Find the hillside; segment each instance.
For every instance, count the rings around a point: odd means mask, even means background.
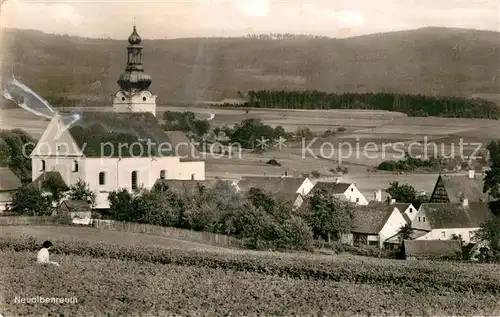
[[[176,101],[191,102],[205,100],[217,101],[226,98],[236,98],[238,90],[245,92],[249,90],[314,89],[327,92],[385,92],[455,96],[469,96],[473,94],[500,94],[499,77],[500,33],[462,29],[434,28],[423,28],[415,30],[369,35],[342,39],[308,38],[281,40],[265,40],[242,38],[225,38],[150,40],[143,34],[145,70],[153,77],[152,90],[159,95],[159,104]],[[3,55],[3,75],[10,75],[14,61],[14,73],[25,83],[52,100],[62,96],[82,99],[89,95],[107,97],[118,89],[116,80],[125,67],[127,42],[123,40],[93,39],[46,34],[37,31],[5,29],[2,41]],[[102,87],[91,86],[98,80],[102,82]]]

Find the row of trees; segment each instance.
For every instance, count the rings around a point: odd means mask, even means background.
[[[96,193],[91,190],[88,184],[81,180],[69,187],[58,177],[50,176],[42,182],[40,188],[34,184],[24,185],[14,193],[11,204],[7,206],[7,211],[15,215],[34,216],[39,216],[52,215],[58,208],[61,201],[66,198],[72,200],[87,201],[91,207],[95,207],[97,197]]]
[[[246,93],[247,102],[237,105],[241,107],[294,109],[372,109],[401,112],[411,116],[434,116],[496,119],[500,118],[500,110],[494,102],[477,98],[473,99],[454,97],[444,97],[417,95],[389,93],[350,93],[336,94],[312,90],[302,91],[277,91],[263,90],[255,91],[251,90]]]
[[[243,37],[247,39],[271,40],[294,40],[315,39],[331,39],[330,37],[310,34],[300,34],[284,33],[286,34],[278,33],[272,33],[268,34],[249,34]]]
[[[195,138],[199,141],[211,142],[216,141],[223,144],[238,143],[242,148],[251,149],[260,149],[258,140],[262,138],[270,140],[282,138],[289,139],[293,137],[300,137],[311,138],[313,134],[308,128],[297,129],[296,133],[289,133],[281,126],[272,127],[263,123],[260,119],[251,118],[245,119],[231,127],[226,126],[213,128],[208,120],[197,119],[193,112],[179,112],[165,111],[163,118],[164,120],[163,129],[173,131],[182,131],[191,137]]]
[[[423,160],[423,159],[412,157],[409,153],[405,153],[404,159],[396,161],[388,160],[390,161],[385,161],[379,164],[377,168],[378,170],[393,171],[399,171],[412,172],[420,168],[423,168],[433,170],[438,170],[440,165],[440,159],[436,157],[432,156],[428,159]]]

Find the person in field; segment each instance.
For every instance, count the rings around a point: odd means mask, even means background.
[[[49,258],[49,250],[51,246],[52,248],[52,243],[49,241],[45,241],[42,246],[41,250],[38,252],[37,257],[37,261],[38,263],[47,264],[52,264],[58,266],[60,265],[56,262],[50,261]]]

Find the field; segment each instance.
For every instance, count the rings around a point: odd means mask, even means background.
[[[51,258],[61,264],[60,268],[39,266],[34,261],[37,244],[43,240],[42,235],[33,238],[7,237],[3,232],[0,241],[0,312],[6,316],[42,316],[64,314],[74,316],[168,316],[283,316],[410,315],[497,315],[500,311],[499,293],[500,277],[498,266],[451,263],[401,261],[358,257],[343,254],[335,255],[281,253],[229,250],[154,248],[143,245],[100,243],[98,238],[90,242],[80,228],[73,228],[75,240],[54,240],[55,246]],[[37,297],[77,298],[77,303],[56,304],[44,303],[24,304],[15,302],[15,297]],[[108,234],[101,232],[94,235],[104,238]],[[35,233],[32,229],[25,227],[27,233]],[[84,237],[80,242],[76,237]]]

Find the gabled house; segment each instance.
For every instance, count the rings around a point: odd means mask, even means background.
[[[467,175],[439,175],[429,200],[430,203],[458,203],[465,198],[470,202],[487,202],[489,199],[488,194],[483,193],[484,181],[482,177],[475,175],[475,173],[472,169]]]
[[[475,233],[480,227],[483,222],[488,220],[493,216],[488,207],[488,203],[481,203],[477,202],[469,203],[466,199],[461,203],[426,203],[422,204],[412,222],[412,227],[429,231],[429,233],[418,238],[420,240],[449,240],[460,236],[465,243],[474,242]]]
[[[259,188],[269,192],[273,193],[278,197],[280,197],[292,202],[294,207],[299,208],[304,201],[304,197],[310,192],[314,185],[307,177],[245,177],[234,183],[235,191],[245,194],[252,188]]]
[[[61,213],[65,213],[69,214],[74,223],[79,224],[86,224],[86,225],[90,224],[92,216],[92,210],[90,205],[88,202],[80,200],[63,200],[60,204],[58,210]]]
[[[403,215],[408,222],[408,224],[411,224],[411,222],[414,218],[416,215],[418,210],[410,203],[395,203],[394,205]]]
[[[0,167],[0,213],[6,210],[8,205],[11,204],[13,195],[22,185],[21,181],[9,168],[5,167]]]
[[[370,205],[374,206],[384,204],[391,205],[396,208],[400,211],[403,217],[409,225],[411,225],[412,217],[413,219],[417,212],[417,209],[410,203],[396,203],[395,201],[391,200],[392,201],[384,202],[374,201],[370,201],[369,204]]]
[[[324,190],[334,195],[341,200],[355,203],[359,205],[367,205],[369,203],[362,193],[359,191],[354,183],[342,183],[338,181],[332,182],[321,182],[316,183],[312,189],[309,194],[311,195],[319,191]]]
[[[400,229],[407,224],[407,221],[399,210],[393,205],[382,203],[370,203],[372,204],[361,206],[356,206],[354,210],[353,225],[351,231],[351,233],[342,237],[343,242],[349,244],[357,246],[365,245],[366,246],[373,246],[384,247],[384,243],[390,238],[397,235]]]
[[[457,240],[404,240],[404,246],[405,258],[408,260],[415,260],[419,259],[426,260],[451,259],[456,260],[460,260],[462,257],[462,248],[460,242]]]

